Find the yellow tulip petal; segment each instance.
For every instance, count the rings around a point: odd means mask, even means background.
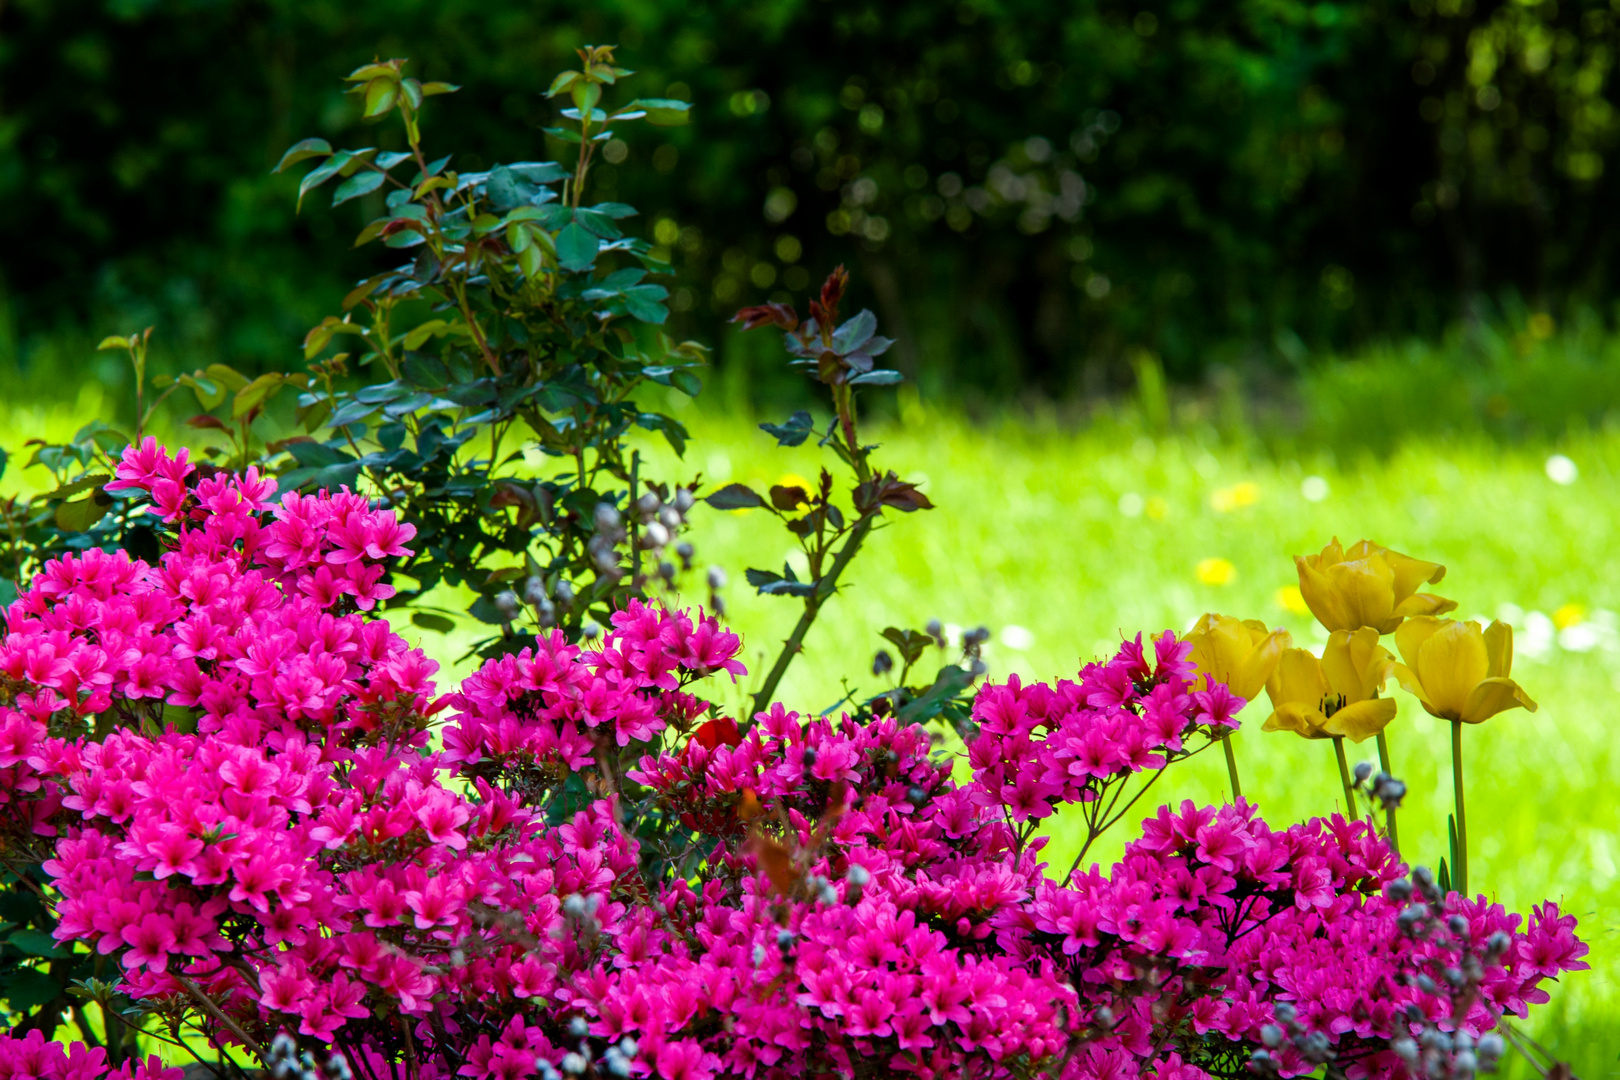
[[[1378,698],[1357,702],[1343,707],[1327,719],[1323,729],[1330,735],[1345,736],[1358,743],[1384,729],[1396,717],[1397,703],[1392,698]]]
[[[1414,558],[1385,548],[1382,554],[1393,570],[1397,598],[1410,597],[1422,583],[1437,583],[1445,577],[1446,569],[1443,565]]]
[[[1448,621],[1440,630],[1429,637],[1418,650],[1417,672],[1435,710],[1448,718],[1460,720],[1472,690],[1488,677],[1488,657],[1481,629],[1477,623]]]
[[[1287,630],[1279,629],[1269,632],[1245,657],[1231,685],[1232,691],[1248,700],[1254,699],[1268,682],[1279,664],[1282,654],[1293,642]]]
[[[1456,601],[1448,599],[1432,594],[1419,593],[1407,597],[1394,607],[1393,614],[1401,617],[1420,616],[1435,616],[1454,611],[1458,606]]]
[[[1327,719],[1319,711],[1296,703],[1289,703],[1275,710],[1262,726],[1262,731],[1288,731],[1309,739],[1329,738],[1322,729]]]
[[[1350,649],[1351,635],[1349,631],[1340,630],[1332,633],[1324,649],[1320,662],[1324,675],[1334,692],[1347,695],[1348,688],[1353,687],[1358,681]]]
[[[1326,575],[1332,587],[1340,594],[1348,618],[1345,624],[1328,629],[1355,630],[1367,625],[1381,629],[1389,622],[1394,606],[1393,572],[1381,558],[1375,556],[1364,560],[1346,561],[1330,569]]]
[[[1511,672],[1513,654],[1512,627],[1499,621],[1493,621],[1483,632],[1489,660],[1488,675],[1494,678],[1507,678]]]
[[[1300,591],[1306,605],[1314,617],[1328,630],[1354,628],[1350,616],[1338,591],[1324,574],[1303,557],[1296,557]]]
[[[1531,712],[1537,711],[1538,706],[1516,682],[1506,678],[1487,678],[1474,687],[1457,719],[1470,724],[1478,724],[1501,712],[1521,706]]]
[[[1433,706],[1427,692],[1417,677],[1416,673],[1407,665],[1392,661],[1388,668],[1389,675],[1395,678],[1401,687],[1414,696],[1424,705],[1425,709],[1433,713]]]
[[[1427,616],[1417,616],[1408,619],[1396,630],[1394,635],[1398,650],[1407,667],[1415,669],[1420,648],[1428,638],[1445,626],[1447,621]]]

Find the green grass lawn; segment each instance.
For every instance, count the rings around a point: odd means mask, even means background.
[[[1509,712],[1466,732],[1472,884],[1520,912],[1548,896],[1579,915],[1593,968],[1560,985],[1527,1027],[1593,1080],[1620,1069],[1620,985],[1615,980],[1620,892],[1620,757],[1614,749],[1620,644],[1620,434],[1580,437],[1554,448],[1465,442],[1409,443],[1386,458],[1341,454],[1285,461],[1190,433],[1153,440],[1113,423],[1076,432],[1011,418],[979,428],[912,405],[900,421],[868,434],[883,443],[882,462],[922,484],[939,509],[902,518],[875,535],[785,682],[783,699],[817,712],[842,696],[841,678],[866,674],[885,625],[919,627],[932,617],[964,627],[989,625],[991,676],[1066,677],[1137,630],[1183,629],[1208,610],[1281,623],[1305,646],[1326,640],[1284,590],[1296,581],[1290,555],[1317,550],[1336,534],[1347,543],[1365,536],[1450,568],[1438,591],[1459,601],[1461,617],[1501,617],[1516,624],[1515,677],[1541,705],[1539,713]],[[727,568],[732,623],[744,634],[751,679],[761,675],[799,610],[794,601],[756,597],[742,582],[745,567],[781,567],[791,539],[763,512],[717,513],[695,514],[698,562]],[[1331,745],[1260,732],[1264,702],[1249,707],[1237,744],[1245,791],[1274,825],[1331,812],[1341,798]],[[1448,732],[1403,696],[1401,715],[1389,730],[1395,769],[1412,788],[1400,825],[1404,851],[1412,861],[1437,864],[1450,800]],[[782,451],[744,419],[702,420],[687,414],[695,438],[679,473],[702,471],[709,482],[773,482],[786,473],[812,477],[819,461],[813,447]],[[62,436],[100,401],[90,394],[71,407],[0,412],[0,444],[14,451],[32,435]],[[1156,790],[1160,799],[1218,800],[1227,785],[1222,760],[1209,753],[1172,771]],[[424,633],[422,645],[454,671],[472,629],[446,638]],[[1553,482],[1546,463],[1553,452],[1568,455],[1579,471],[1571,483]],[[1066,867],[1077,841],[1058,824],[1049,854]],[[1135,830],[1122,828],[1097,858],[1107,862]],[[648,443],[658,476],[669,455]],[[724,704],[740,706],[749,687],[744,681]],[[1515,1058],[1508,1073],[1531,1075]]]

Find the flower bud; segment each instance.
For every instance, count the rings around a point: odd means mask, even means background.
[[[661,524],[655,521],[645,527],[642,539],[643,548],[661,549],[669,543],[671,537],[668,529]]]
[[[571,606],[576,597],[576,593],[572,583],[564,579],[557,582],[554,592],[557,603],[566,608]]]
[[[1373,773],[1373,765],[1369,762],[1360,762],[1355,766],[1354,773],[1355,783],[1360,784],[1365,783]]]
[[[676,572],[674,565],[670,562],[665,560],[659,563],[657,570],[658,576],[666,582],[672,584],[674,580]]]
[[[601,533],[610,533],[618,529],[622,520],[620,513],[611,503],[603,502],[597,505],[594,512],[594,520],[597,531]]]
[[[571,1019],[569,1023],[569,1030],[570,1034],[573,1038],[580,1039],[586,1038],[589,1034],[589,1026],[587,1021],[582,1017],[576,1016]]]
[[[542,597],[538,603],[534,605],[536,610],[537,620],[540,626],[544,628],[550,628],[556,626],[556,608],[551,600]]]
[[[683,522],[681,514],[672,507],[667,505],[660,509],[657,515],[657,520],[672,532],[677,531]]]
[[[725,587],[728,581],[727,574],[721,566],[711,566],[707,572],[707,584],[710,589],[717,590]]]
[[[662,504],[660,497],[654,491],[647,491],[637,499],[635,507],[645,521],[656,515]]]
[[[875,653],[872,663],[872,672],[874,676],[882,677],[890,673],[894,667],[894,661],[891,655],[885,650],[880,649]]]
[[[853,886],[862,887],[869,883],[871,877],[869,869],[860,864],[852,862],[845,875],[847,881]]]
[[[684,487],[676,488],[673,499],[673,505],[676,511],[684,517],[692,508],[695,504],[696,500],[692,492]]]
[[[525,582],[523,596],[525,602],[531,605],[536,605],[547,598],[547,593],[543,579],[538,576],[529,576]]]
[[[493,598],[494,605],[505,621],[510,621],[516,617],[520,609],[520,602],[516,593],[508,589],[502,591]]]
[[[682,562],[683,569],[690,570],[692,565],[692,559],[695,553],[695,549],[691,543],[683,541],[676,546],[676,553]]]
[[[582,1075],[586,1070],[588,1063],[584,1056],[577,1052],[570,1052],[563,1057],[561,1064],[562,1071],[569,1075]]]
[[[944,642],[943,635],[943,626],[941,621],[937,618],[933,618],[928,621],[925,628],[928,635],[933,638],[937,645],[943,646]]]

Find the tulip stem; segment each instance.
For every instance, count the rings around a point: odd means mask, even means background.
[[[1356,820],[1356,806],[1353,787],[1346,756],[1343,736],[1334,736],[1333,742],[1345,798],[1345,812],[1347,820]]]
[[[1456,863],[1452,875],[1454,892],[1468,896],[1468,863],[1462,749],[1462,721],[1452,720],[1452,761],[1454,786],[1456,838]]]
[[[1235,755],[1232,745],[1232,737],[1230,732],[1222,736],[1222,741],[1231,785],[1233,801],[1237,800],[1242,795]]]
[[[1398,858],[1400,854],[1396,818],[1396,810],[1392,807],[1386,811],[1387,836],[1392,851]],[[1380,731],[1376,735],[1376,739],[1381,768],[1384,773],[1390,776],[1394,775],[1391,767],[1388,744],[1384,732]]]

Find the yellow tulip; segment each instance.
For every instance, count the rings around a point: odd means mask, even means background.
[[[1376,696],[1390,675],[1394,657],[1378,644],[1379,633],[1368,627],[1352,633],[1340,630],[1332,634],[1320,660],[1304,649],[1286,649],[1266,688],[1274,709],[1263,726],[1264,731],[1290,731],[1310,739],[1348,737],[1358,743],[1384,729],[1396,715],[1396,701]]]
[[[1329,631],[1352,631],[1369,626],[1382,634],[1391,632],[1408,616],[1434,616],[1455,609],[1457,603],[1435,595],[1416,592],[1420,584],[1439,582],[1445,575],[1444,565],[1418,560],[1363,539],[1345,550],[1336,537],[1319,555],[1295,557],[1301,593],[1312,614]]]
[[[1471,724],[1481,723],[1500,712],[1520,706],[1535,712],[1538,706],[1510,676],[1512,661],[1512,627],[1495,620],[1483,630],[1477,622],[1424,617],[1409,618],[1396,632],[1396,644],[1405,663],[1392,667],[1402,686],[1418,698],[1427,712],[1439,718]]]
[[[1292,643],[1291,635],[1284,629],[1271,630],[1258,620],[1244,620],[1212,613],[1205,614],[1182,639],[1194,645],[1190,658],[1198,671],[1210,680],[1227,684],[1233,694],[1252,701],[1271,676],[1283,651]]]

